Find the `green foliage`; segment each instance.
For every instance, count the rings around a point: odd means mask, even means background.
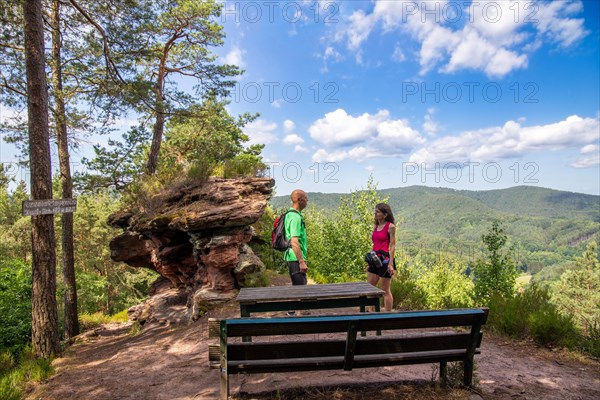
[[[515,280],[518,274],[515,268],[515,264],[509,255],[502,252],[503,248],[507,241],[507,236],[499,221],[493,221],[490,229],[487,234],[482,235],[482,240],[488,252],[487,259],[479,259],[475,264],[473,273],[474,275],[474,296],[476,301],[480,304],[486,304],[493,297],[497,295],[508,298],[512,297],[515,292]]]
[[[379,197],[372,177],[370,177],[365,190],[352,192],[349,196],[342,198],[338,209],[332,213],[328,213],[311,208],[307,210],[305,219],[307,229],[309,273],[318,283],[335,282],[342,282],[365,279],[365,265],[364,256],[371,246],[370,236],[374,225],[374,211],[376,204],[387,200]]]
[[[30,259],[31,249],[31,218],[22,216],[21,212],[23,200],[29,199],[25,189],[25,183],[21,181],[14,190],[13,192],[9,193],[7,187],[0,186],[0,257],[25,260]]]
[[[99,311],[109,314],[117,312],[136,304],[146,297],[147,289],[157,276],[156,272],[145,269],[137,269],[111,260],[109,244],[111,239],[121,233],[119,229],[113,228],[106,223],[109,215],[120,208],[120,202],[108,191],[104,190],[93,194],[83,194],[79,196],[77,210],[74,214],[74,227],[75,259],[79,312],[84,313],[93,313]]]
[[[214,96],[208,96],[201,105],[192,105],[186,113],[172,118],[167,126],[164,142],[161,149],[161,160],[158,172],[167,181],[186,173],[191,177],[205,179],[214,174],[219,167],[225,177],[254,175],[265,168],[260,155],[264,145],[254,145],[245,149],[244,145],[250,138],[242,132],[243,127],[257,118],[257,114],[253,115],[246,113],[235,118],[225,109],[227,102],[218,99]]]
[[[260,154],[265,145],[252,145],[243,150],[243,153],[236,155],[232,160],[225,160],[223,167],[223,178],[234,178],[250,176],[253,177],[263,175],[267,166],[264,163]]]
[[[426,308],[427,300],[427,293],[416,282],[416,280],[407,265],[407,261],[397,263],[397,270],[391,281],[391,292],[394,300],[393,309],[402,310],[420,310]],[[400,259],[397,255],[396,260]]]
[[[531,337],[538,343],[551,347],[558,346],[563,346],[569,348],[573,348],[577,343],[580,336],[575,326],[572,316],[560,314],[556,309],[550,309],[545,312],[534,312],[529,315],[529,328]]]
[[[31,266],[24,263],[19,260],[12,260],[0,259],[0,314],[2,317],[0,320],[0,351],[7,350],[13,352],[17,352],[25,347],[31,339]]]
[[[150,135],[143,125],[130,128],[123,136],[123,141],[108,139],[108,147],[103,147],[95,144],[93,148],[95,155],[92,159],[82,158],[82,163],[86,168],[85,172],[76,172],[74,176],[74,186],[81,191],[94,193],[101,189],[109,189],[120,191],[127,187],[142,173],[148,148],[147,142]]]
[[[550,301],[550,293],[547,286],[533,285],[510,299],[497,294],[490,298],[489,302],[490,314],[487,326],[498,332],[515,338],[532,337],[537,343],[547,346],[563,346],[571,348],[576,348],[580,333],[576,327],[571,316],[567,316],[560,314],[554,305]]]
[[[575,268],[565,271],[558,282],[554,283],[552,287],[552,301],[557,307],[559,311],[565,315],[573,316],[578,326],[585,331],[589,328],[600,325],[600,262],[598,258],[597,247],[596,242],[591,241],[586,250],[581,257],[575,257]]]
[[[115,322],[120,323],[128,321],[127,310],[123,310],[113,315],[107,315],[101,312],[89,313],[79,313],[79,320],[82,331],[85,331],[96,328],[104,324],[113,323]]]
[[[588,353],[594,357],[600,357],[600,324],[595,324],[587,327],[587,335],[583,339],[583,350]]]
[[[30,382],[40,382],[46,379],[54,373],[51,359],[36,358],[30,348],[24,348],[18,352],[17,356],[8,352],[0,352],[0,392],[0,398],[4,400],[21,400],[24,393],[26,385]],[[5,361],[8,365],[3,365]]]
[[[431,309],[458,308],[464,308],[473,306],[472,295],[474,286],[470,278],[465,275],[463,266],[455,260],[445,257],[441,257],[416,280],[416,284],[426,293],[426,306]]]
[[[246,275],[242,281],[238,282],[242,288],[263,287],[268,287],[270,284],[269,276],[262,271],[258,271],[254,273]]]
[[[275,271],[279,273],[287,273],[287,267],[283,259],[282,253],[271,248],[271,237],[274,220],[279,213],[274,210],[271,206],[267,206],[264,213],[260,218],[253,226],[257,233],[256,238],[252,240],[249,244],[253,251],[261,260],[264,264],[267,270]]]

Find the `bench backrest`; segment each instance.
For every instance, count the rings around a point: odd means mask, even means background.
[[[472,326],[477,324],[480,326],[486,322],[488,313],[487,309],[483,308],[479,309],[464,309],[408,311],[385,313],[367,313],[324,316],[309,316],[289,318],[240,318],[220,320],[222,334],[225,329],[227,337],[260,336],[324,333],[347,332],[351,329],[360,331],[393,330],[428,328]]]

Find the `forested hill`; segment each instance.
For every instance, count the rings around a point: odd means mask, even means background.
[[[600,196],[569,192],[529,186],[520,186],[506,189],[485,191],[461,191],[460,193],[480,201],[494,209],[524,215],[558,217],[573,217],[588,218],[600,222]]]
[[[526,216],[544,216],[549,217],[589,219],[600,222],[600,196],[591,195],[530,186],[518,186],[505,189],[482,191],[457,190],[446,188],[437,188],[421,186],[411,186],[403,188],[382,189],[378,191],[384,197],[389,196],[389,201],[394,209],[408,211],[426,202],[433,207],[431,211],[437,214],[446,208],[446,204],[439,204],[441,200],[459,203],[464,201],[464,206],[469,206],[489,212],[497,211]],[[348,194],[311,192],[309,196],[309,206],[319,209],[330,210],[337,208],[341,197]],[[289,206],[289,196],[277,196],[272,199],[271,204],[277,208]]]
[[[576,256],[581,254],[587,242],[593,238],[600,240],[600,196],[582,194],[528,186],[521,186],[504,189],[485,191],[473,191],[417,186],[378,190],[382,198],[387,197],[399,223],[399,242],[410,253],[414,254],[424,248],[433,249],[447,248],[450,253],[463,253],[463,248],[472,253],[479,249],[481,238],[496,218],[503,221],[510,243],[518,250],[515,259],[531,272],[538,272],[547,267],[563,267]],[[332,211],[336,209],[343,194],[309,193],[309,209]],[[271,203],[276,208],[286,207],[290,204],[288,196],[279,196],[272,199]],[[550,279],[555,277],[560,271],[546,272]]]

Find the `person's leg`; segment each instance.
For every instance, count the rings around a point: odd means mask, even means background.
[[[381,289],[385,292],[384,295],[384,305],[385,311],[391,311],[393,306],[393,297],[391,291],[391,279],[389,278],[381,278]]]
[[[371,272],[367,272],[367,282],[372,285],[375,286],[378,284],[380,278],[378,275]],[[372,307],[368,307],[370,308],[367,308],[367,312],[373,312],[376,310]]]
[[[295,261],[287,262],[289,273],[291,279],[292,285],[307,285],[307,277],[305,272],[300,272],[299,262]]]
[[[307,285],[307,280],[306,273],[300,271],[299,262],[295,261],[288,261],[287,263],[292,285]],[[292,316],[296,315],[296,310],[290,310],[286,312],[288,316]]]

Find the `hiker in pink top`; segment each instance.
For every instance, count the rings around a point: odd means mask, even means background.
[[[375,214],[375,226],[372,234],[373,250],[381,261],[381,267],[369,266],[367,270],[367,281],[375,287],[381,280],[381,289],[385,292],[384,297],[384,307],[386,311],[391,311],[393,304],[393,297],[391,291],[391,279],[395,270],[395,265],[394,261],[396,238],[396,228],[394,224],[395,220],[391,209],[389,205],[384,203],[380,203],[376,205]]]

